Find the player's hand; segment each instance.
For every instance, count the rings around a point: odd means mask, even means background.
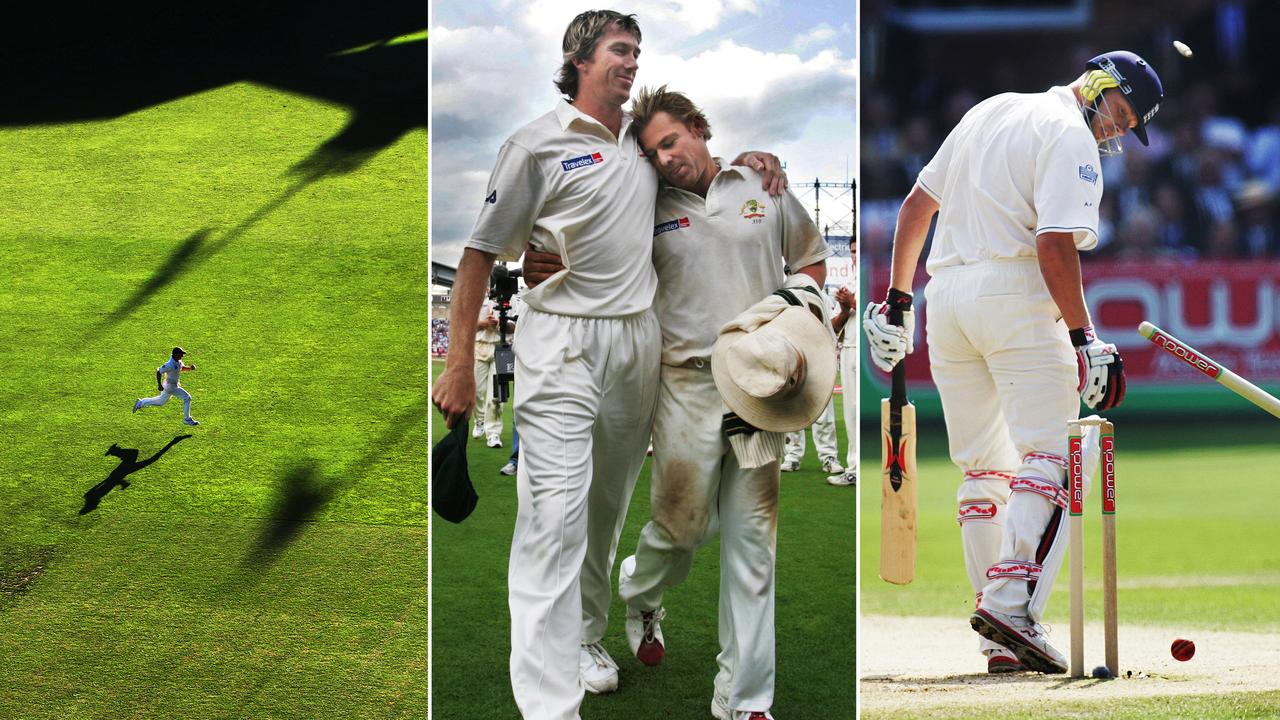
[[[846,312],[851,312],[856,301],[854,293],[848,287],[841,287],[836,290],[834,297],[837,303],[842,310]]]
[[[530,248],[525,252],[522,264],[523,274],[527,287],[532,288],[564,269],[560,256],[553,253],[541,252]]]
[[[868,341],[868,348],[873,361],[881,370],[888,372],[914,350],[913,340],[915,323],[910,294],[891,289],[885,301],[878,303],[869,303],[863,314],[863,329]],[[902,308],[902,326],[894,325],[889,320],[889,311],[895,307]]]
[[[490,314],[478,321],[478,327],[481,329],[488,329],[497,327],[498,323],[498,319],[494,315]]]
[[[1094,333],[1092,326],[1070,331],[1072,343],[1076,351],[1078,370],[1078,391],[1084,404],[1091,409],[1106,410],[1119,406],[1124,398],[1126,387],[1122,360],[1115,345],[1101,342]]]
[[[440,410],[446,421],[446,427],[452,429],[460,420],[464,420],[469,415],[475,404],[476,389],[474,369],[451,363],[432,386],[432,402]]]
[[[741,154],[732,161],[731,165],[741,165],[746,166],[762,174],[763,178],[762,189],[772,197],[781,196],[788,186],[788,180],[786,174],[778,157],[770,153],[755,151],[749,151]]]

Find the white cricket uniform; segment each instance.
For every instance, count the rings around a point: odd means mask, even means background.
[[[983,101],[965,114],[918,177],[917,184],[941,205],[926,269],[932,277],[925,290],[931,371],[942,400],[952,459],[966,475],[957,494],[967,570],[974,589],[984,607],[1019,615],[1028,614],[1029,581],[1039,580],[1038,572],[1017,577],[1002,574],[1003,561],[1018,559],[1020,569],[1045,561],[1040,539],[1057,525],[1064,486],[1068,420],[1078,416],[1076,363],[1065,325],[1041,275],[1037,261],[1036,236],[1046,232],[1069,232],[1081,251],[1097,246],[1098,208],[1103,188],[1097,145],[1069,88],[1056,87],[1039,94],[1004,93]],[[1045,570],[1048,586],[1056,570]]]
[[[857,469],[858,455],[858,412],[857,393],[859,378],[857,370],[858,354],[856,339],[858,335],[859,319],[855,302],[840,336],[840,371],[843,396],[842,407],[847,439],[846,468],[847,472],[853,472]],[[856,256],[853,260],[853,276],[850,289],[857,295],[859,288]]]
[[[474,425],[489,441],[500,440],[502,431],[502,408],[493,389],[493,378],[496,374],[495,349],[500,340],[499,330],[496,326],[491,328],[478,328],[476,332],[475,345],[475,363],[474,372],[476,384],[476,404]],[[492,301],[486,299],[480,310],[479,319],[483,320],[492,314],[496,316],[496,310]]]
[[[744,167],[726,167],[716,174],[705,199],[687,191],[665,186],[659,194],[655,220],[653,258],[659,281],[656,308],[662,332],[662,370],[653,435],[652,518],[641,531],[632,580],[619,588],[622,598],[636,608],[655,609],[661,606],[663,591],[687,578],[695,550],[719,529],[721,540],[720,618],[717,689],[734,709],[766,710],[772,705],[774,681],[774,568],[779,467],[777,461],[756,469],[740,469],[722,428],[723,402],[713,380],[710,359],[720,327],[779,288],[784,280],[784,263],[798,270],[832,254],[798,200],[789,192],[776,200],[763,192],[761,175]]]
[[[813,436],[815,449],[820,461],[836,460],[838,456],[838,446],[833,397],[809,429]],[[798,464],[802,461],[806,451],[806,432],[804,429],[786,434],[785,443],[784,461],[793,461]],[[823,290],[828,306],[832,306],[830,299]]]
[[[516,374],[514,385],[515,426],[522,440],[517,478],[518,510],[509,567],[509,600],[512,617],[511,679],[517,705],[526,720],[573,720],[585,692],[579,678],[579,646],[602,639],[612,596],[610,574],[631,493],[645,457],[656,394],[661,336],[652,308],[657,283],[652,263],[652,225],[657,189],[657,174],[642,154],[627,117],[618,138],[597,121],[562,100],[555,109],[519,130],[503,145],[489,183],[484,206],[468,246],[513,261],[529,247],[558,254],[566,269],[522,295],[526,304],[515,334]]]
[[[190,419],[191,394],[180,386],[180,379],[182,362],[171,356],[168,361],[157,368],[157,372],[163,374],[162,389],[159,395],[149,398],[139,399],[139,406],[163,406],[171,396],[176,396],[183,401],[184,419]]]

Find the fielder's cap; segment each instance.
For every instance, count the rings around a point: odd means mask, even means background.
[[[172,356],[185,355],[186,351],[181,347],[174,347],[172,351]]]
[[[836,374],[836,357],[830,333],[813,313],[804,307],[792,306],[749,333],[735,327],[727,328],[718,338],[712,353],[713,378],[727,406],[742,419],[758,429],[779,432],[790,432],[807,428],[821,415],[833,393]]]
[[[466,452],[469,424],[469,417],[463,417],[454,427],[432,450],[431,495],[431,505],[440,516],[453,523],[460,523],[470,515],[478,503],[478,496],[469,477]]]
[[[1146,125],[1156,114],[1164,97],[1162,84],[1157,73],[1143,58],[1129,51],[1118,50],[1101,54],[1089,60],[1086,65],[1089,69],[1100,69],[1108,74],[1118,83],[1118,87],[1130,103],[1137,118],[1137,126],[1132,130],[1145,147],[1148,143]]]

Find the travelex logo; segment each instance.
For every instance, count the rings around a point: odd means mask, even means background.
[[[586,155],[562,161],[561,164],[564,172],[566,172],[586,166],[601,164],[603,163],[603,158],[601,153],[597,152],[589,155]]]
[[[666,232],[689,227],[690,223],[688,217],[681,217],[681,218],[655,225],[654,232],[654,237]]]
[[[1091,184],[1096,184],[1098,177],[1098,173],[1091,164],[1079,166],[1079,177]]]

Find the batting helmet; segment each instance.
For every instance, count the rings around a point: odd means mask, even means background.
[[[1095,69],[1104,71],[1116,81],[1118,87],[1132,106],[1137,119],[1137,126],[1132,130],[1145,147],[1148,143],[1145,126],[1156,114],[1164,97],[1162,84],[1156,72],[1143,58],[1129,51],[1118,50],[1101,54],[1089,60],[1086,65],[1087,69]]]

